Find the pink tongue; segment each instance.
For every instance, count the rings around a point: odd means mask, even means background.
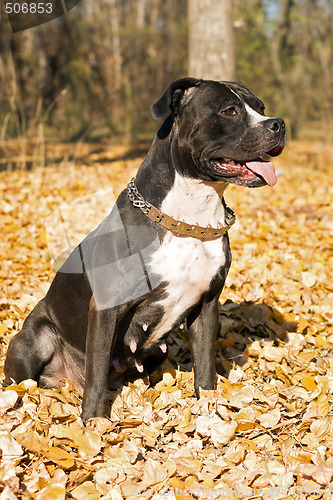
[[[269,186],[273,186],[277,183],[277,179],[273,163],[269,161],[251,161],[246,163],[246,167],[250,169],[250,170],[264,178],[264,179]]]

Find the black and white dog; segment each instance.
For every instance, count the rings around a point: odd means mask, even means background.
[[[120,195],[111,213],[72,253],[57,273],[45,298],[40,301],[24,322],[23,329],[10,341],[5,366],[6,381],[14,380],[18,382],[28,378],[36,379],[40,386],[57,386],[67,377],[83,394],[82,420],[103,415],[107,387],[114,388],[141,372],[148,372],[160,364],[167,354],[166,335],[186,320],[194,371],[195,389],[198,397],[200,388],[213,390],[215,381],[215,359],[214,348],[218,325],[218,301],[231,261],[227,231],[231,220],[230,210],[225,205],[223,195],[229,183],[250,187],[274,185],[276,178],[273,164],[262,157],[280,155],[285,143],[285,126],[283,120],[264,116],[264,104],[239,82],[220,82],[185,78],[172,83],[152,108],[153,117],[160,118],[172,110],[160,129],[136,177]]]

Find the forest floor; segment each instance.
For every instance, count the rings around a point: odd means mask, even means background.
[[[324,142],[294,141],[275,162],[279,178],[277,185],[254,190],[237,187],[228,188],[225,198],[238,220],[229,232],[233,256],[233,263],[221,299],[221,326],[216,345],[218,380],[216,392],[202,392],[200,400],[195,399],[186,332],[176,330],[169,340],[170,358],[151,380],[139,378],[112,395],[113,402],[110,418],[93,419],[85,429],[79,419],[81,395],[69,384],[58,390],[40,390],[32,380],[0,390],[0,500],[27,499],[45,500],[74,498],[78,500],[164,498],[188,499],[193,498],[249,499],[332,498],[333,482],[333,355],[333,252],[333,147]],[[79,153],[67,154],[67,145],[54,146],[54,158],[63,158],[58,163],[48,159],[48,166],[0,172],[1,248],[2,260],[0,274],[2,294],[0,301],[0,382],[3,378],[3,365],[8,343],[21,326],[28,313],[45,294],[54,275],[54,267],[59,266],[69,250],[107,214],[114,199],[135,174],[144,154],[127,154],[126,149],[82,144]],[[62,229],[65,222],[69,238],[64,237]]]

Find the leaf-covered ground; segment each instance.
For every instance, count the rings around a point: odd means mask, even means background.
[[[185,330],[179,330],[169,339],[170,359],[151,380],[140,379],[110,396],[113,403],[110,418],[95,419],[84,429],[79,418],[81,396],[69,385],[58,390],[41,390],[31,380],[0,391],[0,500],[28,499],[45,500],[72,498],[76,500],[162,498],[188,499],[193,498],[249,499],[330,498],[333,487],[333,377],[332,372],[333,316],[333,175],[332,171],[333,149],[326,144],[294,142],[276,163],[280,178],[276,187],[251,190],[237,187],[228,189],[226,199],[237,215],[237,224],[230,230],[233,264],[221,300],[221,327],[216,346],[218,377],[217,391],[204,393],[198,402],[194,396],[191,367]],[[64,221],[70,221],[69,235],[73,244],[105,215],[112,200],[136,172],[141,157],[120,159],[124,151],[102,148],[97,152],[85,145],[81,160],[25,171],[0,173],[1,205],[1,298],[0,302],[1,376],[8,341],[20,328],[26,315],[45,294],[54,274],[49,256],[64,258],[69,241],[59,235],[59,207]],[[82,198],[107,188],[102,194]]]

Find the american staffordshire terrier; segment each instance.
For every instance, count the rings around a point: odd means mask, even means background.
[[[199,388],[213,389],[215,382],[215,341],[218,328],[218,302],[231,262],[231,256],[227,231],[233,222],[233,214],[224,201],[223,194],[229,183],[247,187],[273,186],[276,181],[274,166],[266,157],[281,154],[285,143],[285,125],[282,119],[264,116],[264,104],[239,82],[222,82],[185,78],[173,82],[151,109],[154,117],[159,120],[169,112],[136,176],[120,195],[111,213],[72,253],[57,273],[45,298],[41,300],[25,320],[22,330],[10,341],[5,366],[6,380],[19,382],[27,378],[36,379],[41,387],[55,387],[67,377],[83,394],[82,421],[103,415],[107,388],[115,388],[133,376],[153,370],[167,355],[166,337],[171,330],[186,321],[194,373],[195,393],[199,396]]]

